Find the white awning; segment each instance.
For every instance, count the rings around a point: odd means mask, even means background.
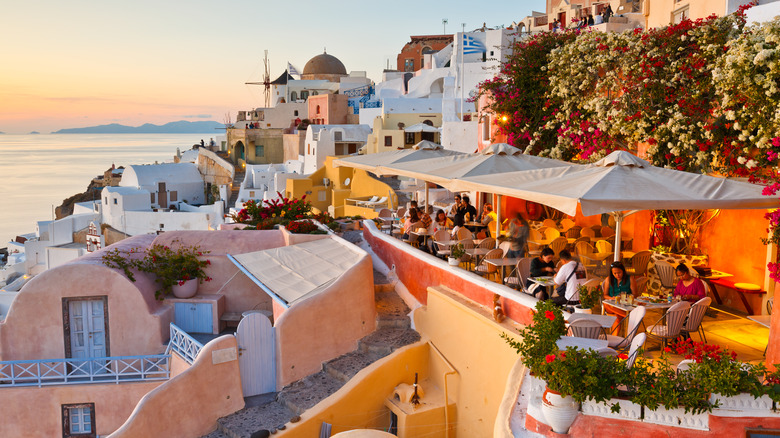
[[[360,261],[363,255],[355,249],[332,238],[326,238],[320,240],[255,252],[228,256],[231,261],[275,299],[286,307],[290,306],[310,295],[314,294],[337,279],[350,268]]]

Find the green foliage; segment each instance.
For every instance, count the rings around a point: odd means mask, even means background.
[[[600,286],[589,288],[583,285],[579,285],[578,289],[580,304],[583,309],[591,309],[595,307],[600,303],[603,293]]]
[[[116,249],[108,251],[104,254],[102,259],[104,264],[109,267],[123,270],[129,280],[136,282],[132,270],[149,273],[155,275],[155,280],[161,287],[155,291],[155,298],[161,300],[170,292],[173,285],[177,284],[182,285],[186,281],[196,279],[200,282],[211,281],[204,269],[211,264],[208,259],[200,259],[210,251],[201,251],[198,246],[188,246],[178,245],[179,241],[174,241],[175,249],[166,245],[156,244],[145,249],[139,248],[134,248],[127,252]]]

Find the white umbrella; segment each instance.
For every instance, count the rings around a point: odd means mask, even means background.
[[[432,182],[452,190],[453,181],[457,178],[475,177],[482,175],[492,175],[503,174],[507,172],[526,171],[538,169],[558,167],[570,167],[578,165],[557,160],[523,154],[521,150],[506,143],[493,144],[476,154],[453,156],[420,161],[396,163],[380,166],[381,172],[421,179]],[[496,207],[497,216],[497,223],[500,224],[500,196]],[[502,194],[489,190],[479,190],[485,192]]]
[[[379,166],[401,163],[451,156],[465,156],[466,154],[459,152],[445,149],[440,145],[431,141],[423,140],[409,149],[405,149],[386,152],[341,158],[333,160],[334,167],[351,167],[369,171],[377,175],[390,174],[394,174],[391,172],[381,172]]]
[[[486,191],[516,197],[550,206],[570,215],[574,215],[578,204],[585,216],[606,213],[614,214],[616,221],[615,260],[620,258],[620,234],[623,217],[638,210],[675,209],[768,209],[777,207],[777,199],[762,195],[762,186],[733,180],[657,167],[625,151],[616,151],[598,162],[582,166],[562,167],[475,177],[467,177],[453,182],[452,187],[458,190],[473,190]]]

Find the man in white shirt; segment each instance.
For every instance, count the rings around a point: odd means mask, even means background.
[[[552,297],[553,302],[558,305],[575,304],[579,303],[578,286],[587,281],[584,266],[577,261],[572,259],[571,255],[568,250],[563,250],[558,254],[563,264],[554,278],[554,283],[558,286],[566,283],[565,296],[559,296]]]

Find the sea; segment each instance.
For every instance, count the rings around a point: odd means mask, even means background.
[[[85,191],[93,178],[102,174],[113,165],[117,167],[135,164],[146,164],[172,162],[178,147],[183,153],[204,138],[207,143],[212,134],[74,134],[0,135],[0,249],[17,235],[35,232],[37,221],[52,220],[55,206],[60,205],[64,199]]]

